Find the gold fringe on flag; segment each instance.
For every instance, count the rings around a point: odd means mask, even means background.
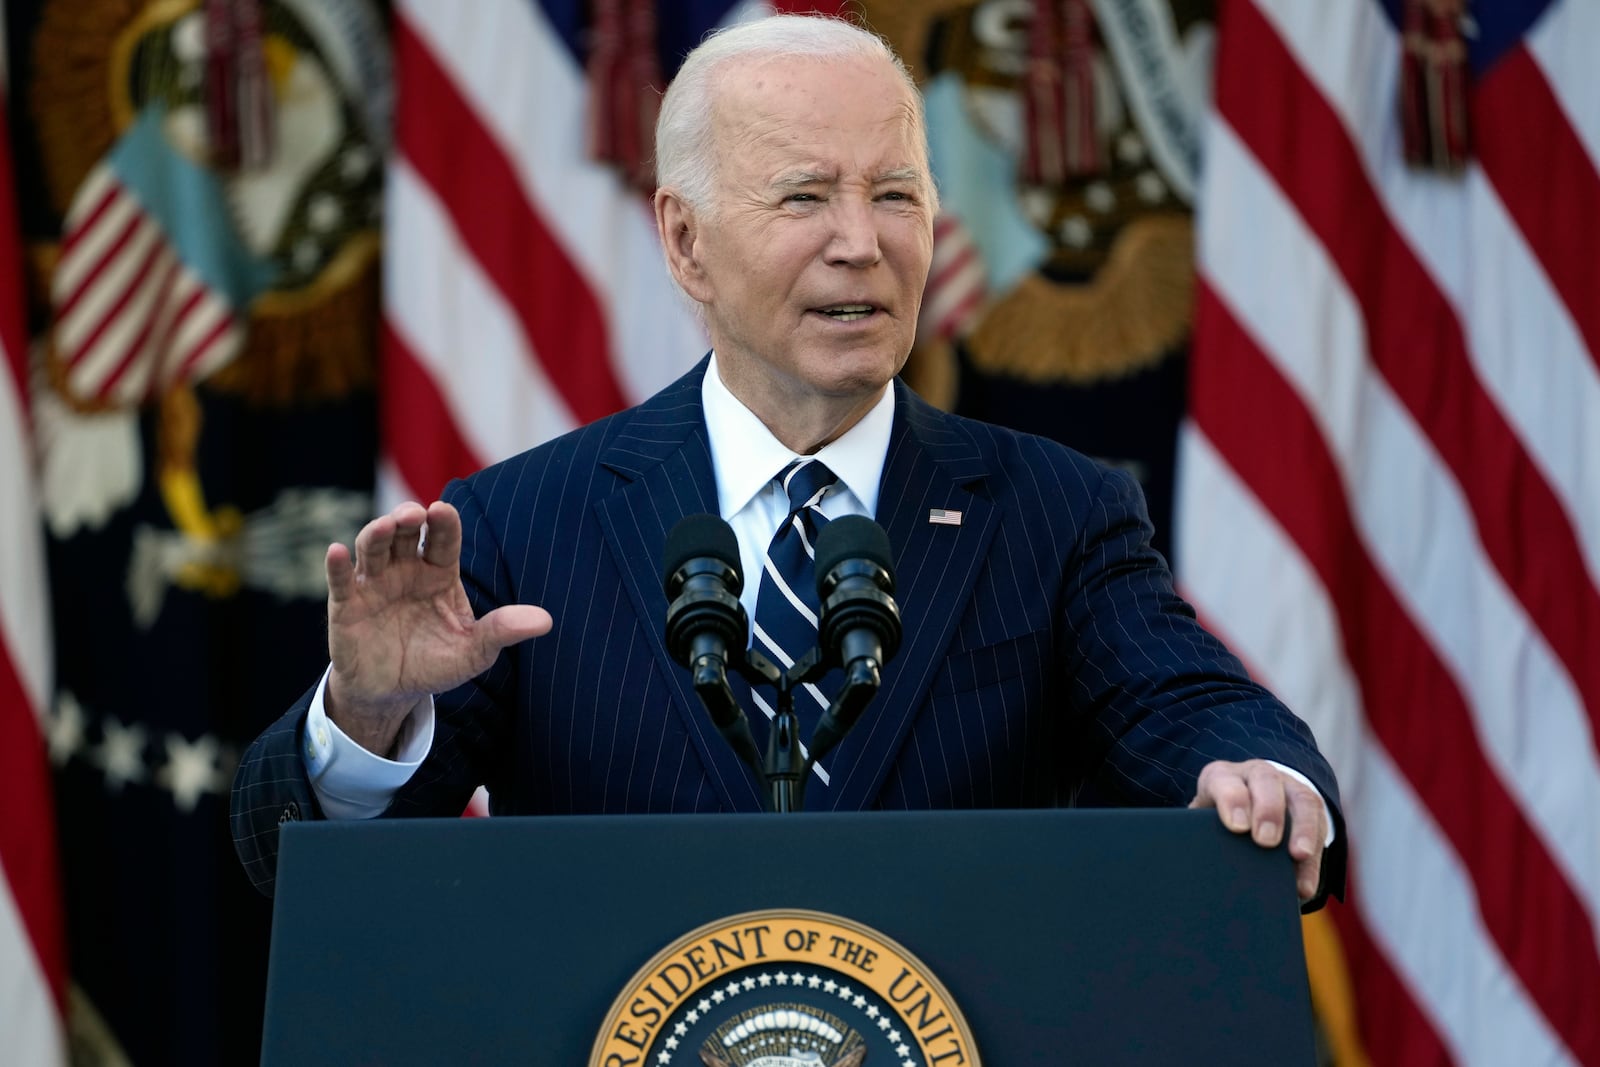
[[[29,94],[30,108],[37,131],[48,195],[55,212],[64,214],[80,184],[135,116],[128,78],[134,46],[149,26],[171,20],[196,7],[196,0],[170,0],[152,5],[139,0],[54,0],[45,4],[33,41],[33,79]]]
[[[375,379],[376,328],[381,312],[378,232],[374,230],[352,236],[318,277],[301,290],[264,292],[251,306],[248,331],[240,357],[211,376],[206,383],[258,404],[283,406],[302,400],[327,400],[371,385]]]
[[[914,347],[900,375],[909,387],[927,402],[945,411],[953,411],[958,398],[959,388],[958,360],[951,342],[945,337],[934,337]]]
[[[1037,382],[1088,383],[1123,377],[1159,363],[1190,331],[1194,300],[1193,227],[1188,216],[1163,215],[1134,219],[1118,237],[1104,266],[1089,283],[1061,284],[1032,273],[987,312],[966,343],[970,358],[981,369]]]
[[[1324,909],[1302,916],[1302,928],[1313,1007],[1319,1026],[1329,1045],[1337,1067],[1371,1067],[1359,1033],[1353,988],[1336,928]],[[1340,906],[1331,902],[1330,907]]]

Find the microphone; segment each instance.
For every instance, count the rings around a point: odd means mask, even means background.
[[[738,597],[743,585],[738,544],[730,525],[713,514],[685,516],[669,533],[664,553],[663,582],[670,604],[667,616],[667,649],[676,661],[695,672],[698,685],[700,670],[713,665],[724,672],[729,660],[729,649],[741,654],[747,641],[748,619]]]
[[[820,609],[819,634],[822,649],[832,664],[844,667],[845,686],[819,722],[809,747],[812,762],[830,750],[852,726],[881,683],[881,668],[899,649],[903,628],[893,595],[894,585],[890,545],[884,529],[864,516],[846,516],[828,522],[818,534],[815,558]]]
[[[738,597],[743,585],[738,544],[731,527],[717,515],[701,514],[684,517],[670,532],[664,549],[663,584],[669,603],[666,624],[666,646],[675,661],[690,669],[695,689],[718,731],[726,738],[738,756],[755,770],[763,784],[766,775],[746,717],[727,685],[726,669],[731,660],[737,666],[748,642],[748,617]]]

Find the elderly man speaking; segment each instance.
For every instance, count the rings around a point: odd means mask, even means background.
[[[1309,905],[1342,888],[1345,850],[1334,778],[1304,724],[1256,684],[1175,593],[1164,561],[1152,550],[1141,492],[1131,480],[1058,444],[942,413],[895,379],[912,346],[937,211],[920,96],[906,69],[879,38],[836,19],[777,16],[716,34],[689,55],[663,101],[657,131],[656,223],[671,275],[702,312],[714,349],[698,367],[649,401],[449,485],[441,502],[403,504],[327,552],[330,667],[321,681],[247,751],[237,774],[232,817],[237,848],[256,885],[272,892],[279,824],[286,819],[458,814],[478,785],[487,785],[495,814],[740,811],[762,807],[755,781],[717,734],[665,642],[666,599],[658,569],[669,531],[682,517],[709,511],[732,525],[747,581],[741,594],[759,649],[777,663],[795,658],[776,632],[797,619],[815,627],[815,602],[772,561],[842,515],[872,516],[885,528],[897,563],[904,641],[866,715],[808,778],[804,804],[814,810],[1060,806],[1081,802],[1214,807],[1227,828],[1274,847],[1290,827],[1300,895]],[[762,732],[772,703],[736,677],[734,694]],[[802,722],[832,699],[827,678],[796,696]]]

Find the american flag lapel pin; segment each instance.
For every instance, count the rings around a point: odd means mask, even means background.
[[[928,521],[932,524],[958,526],[962,524],[963,513],[958,510],[951,510],[935,508],[929,511]]]

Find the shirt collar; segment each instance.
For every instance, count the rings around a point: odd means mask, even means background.
[[[764,424],[721,381],[714,351],[702,382],[702,399],[722,516],[726,520],[741,510],[797,455],[774,437]],[[879,401],[849,430],[817,452],[815,458],[826,464],[850,492],[858,498],[869,516],[876,513],[883,467],[887,455],[894,414],[894,390],[886,387]]]

